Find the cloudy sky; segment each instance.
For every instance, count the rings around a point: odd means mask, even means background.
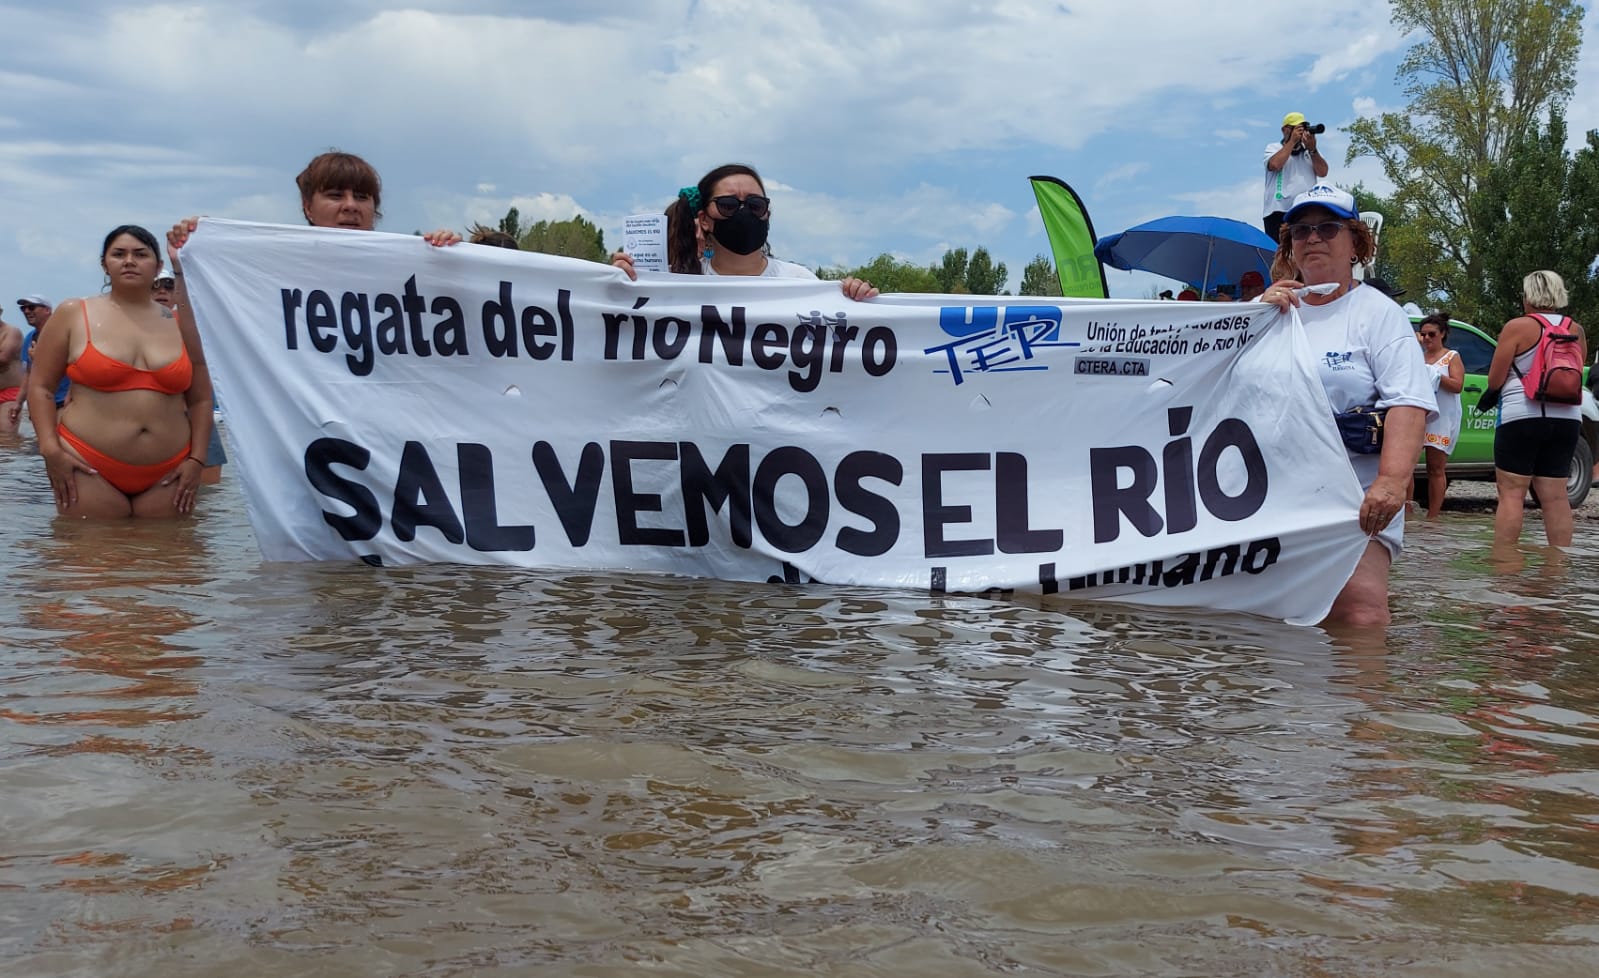
[[[497,221],[513,203],[528,220],[586,215],[616,244],[624,215],[661,209],[678,189],[724,161],[750,162],[762,171],[774,202],[772,243],[778,256],[812,265],[859,264],[884,251],[925,264],[952,246],[985,246],[1009,267],[1014,291],[1024,263],[1047,247],[1026,177],[1058,175],[1081,193],[1101,236],[1164,214],[1211,214],[1259,220],[1262,151],[1289,109],[1329,125],[1323,144],[1335,182],[1387,189],[1373,161],[1342,162],[1352,119],[1402,105],[1393,71],[1406,46],[1379,0],[1335,4],[1154,0],[504,0],[264,0],[126,5],[87,0],[0,2],[9,48],[0,69],[0,266],[10,320],[16,295],[39,291],[54,299],[98,290],[97,252],[104,232],[125,221],[161,230],[188,213],[299,224],[294,176],[314,154],[333,147],[364,155],[384,177],[384,230],[400,232]],[[1571,124],[1575,131],[1599,125],[1599,49],[1590,11]],[[1113,294],[1142,297],[1160,279],[1111,271]]]

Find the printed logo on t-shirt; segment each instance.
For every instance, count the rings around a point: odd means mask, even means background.
[[[1335,371],[1354,370],[1353,352],[1343,352],[1329,351],[1324,356],[1324,363],[1329,370]]]

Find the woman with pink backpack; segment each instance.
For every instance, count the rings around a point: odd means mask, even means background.
[[[1498,498],[1494,536],[1496,545],[1515,545],[1523,526],[1523,500],[1530,486],[1541,506],[1546,537],[1551,546],[1570,546],[1573,534],[1573,520],[1565,485],[1580,432],[1581,371],[1588,355],[1583,327],[1560,312],[1569,302],[1562,278],[1553,271],[1541,270],[1528,274],[1523,281],[1523,315],[1512,319],[1503,326],[1487,379],[1488,389],[1478,407],[1485,410],[1497,395],[1499,406],[1494,452]]]

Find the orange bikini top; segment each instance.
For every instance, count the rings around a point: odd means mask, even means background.
[[[71,381],[101,392],[118,392],[136,390],[151,390],[166,394],[183,394],[191,385],[193,368],[185,345],[177,360],[154,370],[141,369],[103,354],[94,346],[90,334],[87,300],[82,303],[85,326],[85,346],[78,358],[67,366],[65,373]]]

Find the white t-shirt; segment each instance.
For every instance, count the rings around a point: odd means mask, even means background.
[[[1437,404],[1429,370],[1407,316],[1394,301],[1374,288],[1358,285],[1332,302],[1317,307],[1303,302],[1299,310],[1328,400],[1335,412],[1347,411],[1357,405],[1418,407],[1425,411],[1428,424],[1437,418]],[[1369,489],[1378,474],[1381,454],[1349,454],[1349,460],[1363,489]],[[1403,510],[1374,538],[1387,548],[1391,559],[1397,557],[1403,546],[1404,516]]]
[[[1327,395],[1334,412],[1344,412],[1361,405],[1379,407],[1409,406],[1424,409],[1429,423],[1437,418],[1437,402],[1430,373],[1407,316],[1391,299],[1374,288],[1358,285],[1332,302],[1318,306],[1302,303],[1299,312]],[[1351,455],[1350,459],[1363,488],[1369,487],[1376,477],[1381,455]]]
[[[1264,202],[1262,216],[1267,216],[1275,212],[1287,212],[1296,196],[1311,189],[1316,183],[1317,178],[1310,152],[1306,151],[1298,154],[1290,154],[1280,171],[1274,172],[1265,167]],[[1283,143],[1277,142],[1268,145],[1265,150],[1265,161],[1282,149]]]
[[[817,277],[813,271],[802,265],[768,257],[766,266],[758,277],[771,277],[815,280]],[[708,275],[720,275],[714,269],[709,262],[702,262],[702,273]]]

